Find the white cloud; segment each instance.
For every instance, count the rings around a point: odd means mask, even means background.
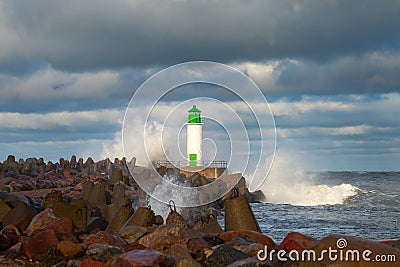
[[[0,113],[0,128],[5,128],[39,130],[43,130],[56,129],[60,127],[67,127],[71,129],[88,128],[98,125],[103,125],[107,124],[112,125],[120,125],[122,120],[123,111],[119,110],[94,110],[92,111],[60,112],[56,112],[43,114],[32,113],[28,114],[14,113]]]

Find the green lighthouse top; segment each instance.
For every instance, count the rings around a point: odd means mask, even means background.
[[[201,123],[201,119],[200,115],[201,111],[195,106],[197,105],[193,105],[193,107],[188,111],[189,113],[188,119],[188,123]]]

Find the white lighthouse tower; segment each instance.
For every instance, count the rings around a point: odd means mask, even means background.
[[[201,112],[195,105],[189,110],[188,121],[186,124],[187,130],[187,158],[189,162],[189,167],[197,167],[200,160],[201,160],[202,154],[201,144],[202,140],[202,128],[203,124],[201,118]]]

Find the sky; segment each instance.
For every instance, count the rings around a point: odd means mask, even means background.
[[[36,157],[54,161],[74,155],[86,158],[90,156],[97,160],[122,156],[121,135],[125,110],[138,87],[155,73],[175,64],[198,60],[218,62],[229,65],[243,72],[256,83],[267,100],[274,115],[277,137],[277,156],[288,155],[307,170],[351,170],[400,171],[400,2],[395,0],[376,1],[370,0],[306,0],[302,1],[234,0],[191,0],[159,1],[135,0],[62,1],[40,0],[34,1],[0,0],[0,162],[11,153],[18,158]],[[175,106],[196,95],[196,87],[169,97],[160,107]],[[217,142],[227,139],[217,126],[206,133]],[[238,107],[238,100],[222,92],[218,98],[229,106]],[[132,127],[142,127],[145,119],[143,114]],[[253,99],[250,104],[256,108],[263,108]],[[246,130],[251,131],[253,125],[248,125]],[[143,156],[138,153],[130,156]]]

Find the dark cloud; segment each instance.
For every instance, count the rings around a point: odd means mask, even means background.
[[[347,54],[357,54],[384,48],[396,48],[400,45],[399,32],[400,17],[398,13],[400,6],[399,1],[275,1],[212,1],[208,0],[196,1],[84,1],[10,1],[4,0],[0,6],[3,17],[0,30],[5,38],[4,44],[0,50],[0,66],[13,61],[29,60],[50,63],[54,68],[71,71],[94,70],[138,66],[150,66],[156,64],[168,65],[189,60],[212,60],[226,62],[283,58],[303,58],[319,61]]]

